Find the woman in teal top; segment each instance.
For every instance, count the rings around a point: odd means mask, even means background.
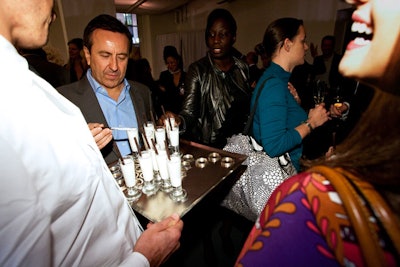
[[[251,106],[254,106],[255,99],[258,91],[262,89],[259,100],[253,123],[253,135],[257,142],[261,144],[268,155],[272,157],[276,157],[288,152],[296,169],[300,171],[300,158],[302,154],[302,140],[306,136],[315,128],[326,122],[329,118],[329,112],[327,112],[323,104],[317,106],[309,112],[308,116],[295,99],[296,93],[292,94],[288,89],[288,84],[291,73],[295,66],[303,64],[305,53],[308,49],[305,39],[306,35],[302,20],[291,18],[283,18],[275,21],[269,25],[265,33],[263,43],[267,56],[270,60],[270,63],[260,79],[252,97]]]

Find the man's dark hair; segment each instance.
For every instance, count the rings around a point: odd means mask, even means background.
[[[335,36],[331,35],[327,35],[323,37],[321,41],[321,45],[325,40],[330,40],[332,43],[334,48],[335,44],[335,40],[336,40]]]
[[[69,45],[71,44],[75,44],[78,49],[81,50],[83,49],[83,39],[81,38],[74,38],[70,40],[70,42],[69,40],[67,44]]]
[[[85,28],[84,33],[84,44],[88,49],[90,51],[93,44],[92,41],[92,34],[96,29],[100,29],[113,32],[121,33],[125,35],[128,39],[129,43],[129,52],[132,48],[132,35],[127,27],[120,21],[116,18],[110,15],[102,14],[92,19]]]
[[[236,21],[232,15],[228,10],[218,8],[220,9],[214,9],[208,16],[207,20],[207,24],[205,32],[205,40],[207,44],[207,39],[209,35],[209,32],[215,21],[219,19],[222,19],[227,22],[231,35],[236,37],[237,27]]]

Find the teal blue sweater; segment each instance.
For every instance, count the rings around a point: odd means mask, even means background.
[[[299,172],[300,166],[300,159],[302,155],[302,139],[300,134],[294,129],[307,119],[307,114],[295,100],[288,89],[288,83],[291,73],[287,72],[278,65],[272,62],[270,66],[265,70],[258,83],[253,93],[251,104],[253,108],[257,93],[262,85],[263,86],[254,118],[252,127],[253,135],[257,142],[261,144],[266,152],[271,157],[279,156],[288,151],[295,167]],[[263,83],[267,78],[271,78],[267,82]]]

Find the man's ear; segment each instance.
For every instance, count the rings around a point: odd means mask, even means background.
[[[232,37],[232,46],[236,41],[236,35]]]
[[[84,48],[83,48],[86,61],[89,66],[90,66],[90,52],[89,50],[85,45]]]

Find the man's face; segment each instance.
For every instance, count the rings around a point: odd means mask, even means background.
[[[80,54],[80,51],[76,44],[71,43],[67,46],[69,47],[69,52],[68,50],[70,58],[73,59],[79,58]]]
[[[54,1],[52,0],[28,0],[24,1],[6,0],[2,0],[0,10],[1,24],[5,25],[10,28],[0,33],[15,46],[19,48],[35,49],[41,47],[46,44],[48,40],[49,28],[50,24],[55,18],[52,12]]]
[[[100,29],[96,29],[92,35],[92,46],[90,51],[85,47],[84,49],[87,62],[91,69],[93,78],[108,91],[114,89],[121,89],[123,86],[123,82],[127,67],[129,55],[129,40],[124,34]]]
[[[207,43],[211,56],[216,59],[220,59],[229,56],[233,45],[236,39],[236,37],[232,34],[228,24],[225,20],[221,19],[217,19],[214,23],[208,32]]]
[[[334,49],[333,42],[332,40],[326,40],[328,39],[324,40],[323,40],[321,44],[321,48],[322,52],[325,57],[330,57],[333,53]]]

